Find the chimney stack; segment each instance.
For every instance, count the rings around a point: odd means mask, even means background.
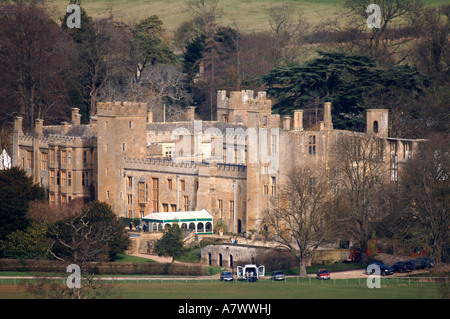
[[[147,113],[147,123],[153,123],[153,112],[150,110],[148,110]]]
[[[23,118],[19,116],[16,116],[14,120],[14,132],[17,133],[22,134],[23,132]]]
[[[283,117],[283,129],[286,130],[290,130],[291,119],[289,115],[288,117],[287,115]]]
[[[43,119],[35,119],[35,135],[40,136],[44,135],[43,134]]]
[[[303,110],[297,109],[299,110],[294,110],[294,123],[293,128],[294,130],[298,130],[302,131],[303,129]]]
[[[64,121],[62,122],[61,123],[61,131],[62,135],[63,135],[67,134],[68,130],[69,130],[70,126],[69,122],[65,121]]]
[[[195,119],[195,108],[197,107],[193,106],[189,106],[188,109],[188,113],[187,115],[188,119],[186,120],[190,121],[194,121]]]
[[[81,124],[81,114],[79,114],[79,108],[72,108],[72,125],[77,126]]]
[[[331,103],[329,102],[325,102],[324,105],[324,129],[327,130],[333,130],[333,126],[331,112]]]

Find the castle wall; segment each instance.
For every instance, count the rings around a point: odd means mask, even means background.
[[[76,198],[83,198],[96,199],[97,173],[97,144],[95,133],[89,125],[72,124],[64,123],[60,126],[44,126],[43,120],[36,120],[36,130],[29,134],[23,134],[21,127],[22,122],[19,117],[15,123],[15,129],[13,133],[13,165],[24,168],[28,175],[32,176],[34,181],[48,190],[49,194],[49,200],[50,204],[66,203]]]
[[[98,103],[96,116],[92,117],[90,125],[80,125],[80,115],[77,108],[72,110],[72,122],[46,127],[40,119],[35,123],[36,131],[31,134],[23,135],[21,118],[16,119],[13,132],[12,163],[25,168],[27,173],[49,190],[51,203],[65,202],[81,196],[108,202],[119,217],[139,218],[154,212],[207,209],[216,220],[220,219],[224,221],[229,232],[244,233],[252,229],[262,230],[264,212],[271,207],[271,200],[277,196],[281,186],[286,185],[289,173],[296,167],[308,167],[314,170],[328,170],[333,157],[333,150],[339,135],[362,136],[372,134],[380,138],[381,158],[385,164],[385,178],[395,182],[401,172],[401,166],[414,155],[418,141],[388,137],[388,113],[384,110],[367,110],[367,129],[366,133],[335,130],[332,123],[330,102],[324,104],[324,120],[313,130],[303,130],[303,110],[295,110],[292,118],[271,114],[271,102],[264,92],[247,91],[233,92],[217,91],[217,121],[195,121],[194,107],[188,109],[188,121],[180,122],[154,123],[145,103],[118,102]]]

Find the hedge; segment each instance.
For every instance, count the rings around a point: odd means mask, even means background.
[[[86,273],[100,275],[114,275],[118,274],[131,275],[170,275],[197,276],[205,274],[205,268],[200,265],[179,264],[171,263],[138,263],[116,262],[86,262],[80,265],[81,273]],[[0,259],[0,271],[48,272],[59,273],[67,273],[67,266],[72,263],[52,260],[11,259]]]

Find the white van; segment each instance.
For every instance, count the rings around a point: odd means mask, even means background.
[[[242,280],[246,280],[250,282],[252,282],[256,281],[260,277],[264,277],[265,271],[265,266],[259,266],[259,267],[253,264],[248,264],[250,265],[241,266],[237,266],[237,278]]]

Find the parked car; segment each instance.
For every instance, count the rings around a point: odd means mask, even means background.
[[[413,271],[415,268],[415,266],[413,262],[409,261],[401,261],[397,262],[389,268],[394,272],[401,273]]]
[[[389,268],[394,272],[398,273],[401,272],[405,272],[406,270],[406,266],[404,262],[405,261],[398,261]]]
[[[321,279],[326,280],[331,278],[329,271],[325,269],[319,269],[317,272],[317,279]]]
[[[286,279],[285,274],[281,271],[274,271],[272,275],[271,279],[275,281],[285,280]]]
[[[416,270],[416,264],[411,260],[407,260],[406,262],[405,260],[406,272],[410,272]]]
[[[225,271],[221,273],[220,280],[223,281],[233,281],[234,279],[234,278],[231,272],[227,271]]]
[[[370,265],[377,265],[380,269],[380,275],[383,276],[391,275],[395,272],[393,270],[382,262],[377,261],[379,262],[374,262],[368,265],[366,269],[366,274],[369,275],[370,275],[376,271],[374,269],[370,274],[369,271]]]
[[[414,266],[414,270],[421,269],[425,268],[423,266],[425,265],[421,264],[421,259],[419,258],[415,258],[417,259],[413,259],[408,262],[411,262]]]
[[[419,261],[418,266],[420,269],[429,268],[433,268],[434,266],[434,262],[432,258],[428,257],[422,257],[418,258]]]

